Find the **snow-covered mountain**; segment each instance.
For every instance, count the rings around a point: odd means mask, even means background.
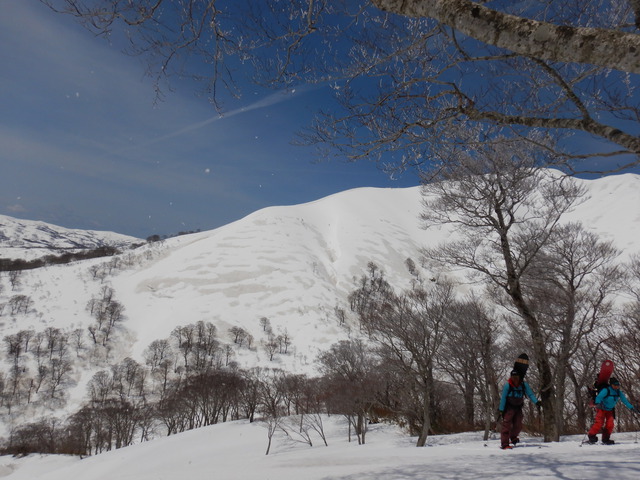
[[[408,257],[418,261],[420,247],[434,246],[446,240],[452,232],[446,228],[423,229],[419,218],[422,208],[420,188],[402,189],[361,188],[340,193],[307,204],[263,209],[229,225],[214,230],[167,240],[161,253],[153,261],[119,274],[111,280],[119,298],[124,304],[137,338],[132,350],[136,357],[154,339],[166,337],[176,325],[205,320],[214,322],[222,333],[234,326],[245,328],[258,342],[265,337],[259,319],[267,316],[275,332],[288,332],[292,339],[292,355],[277,358],[276,365],[306,371],[317,353],[347,334],[339,325],[334,311],[335,307],[348,309],[347,297],[372,261],[380,266],[394,285],[407,286],[412,279],[405,264]],[[567,221],[580,220],[604,239],[613,241],[627,256],[640,250],[640,175],[622,175],[591,181],[583,181],[589,192],[588,199],[565,217]],[[256,358],[244,358],[249,363],[265,361],[259,351]],[[239,357],[246,357],[249,351],[238,350]],[[436,276],[438,272],[424,272]]]
[[[0,214],[0,258],[9,259],[19,259],[30,260],[48,255],[59,255],[65,252],[73,252],[107,246],[118,248],[126,248],[144,242],[140,239],[112,232],[72,229],[65,228],[37,221],[18,219]]]
[[[412,280],[405,263],[408,258],[418,260],[420,247],[437,245],[452,234],[446,228],[423,230],[419,218],[422,209],[420,188],[402,189],[362,188],[339,193],[308,204],[263,209],[235,222],[214,230],[172,238],[126,251],[116,259],[109,257],[46,267],[22,272],[18,286],[10,285],[7,276],[0,276],[0,304],[6,303],[17,294],[28,295],[33,301],[27,315],[11,315],[6,307],[0,317],[0,332],[2,336],[26,329],[41,331],[48,326],[86,330],[93,320],[86,306],[107,285],[113,288],[115,297],[124,307],[123,348],[117,354],[141,361],[144,350],[155,340],[168,338],[174,328],[202,321],[213,323],[222,342],[233,346],[234,358],[241,366],[263,365],[303,373],[313,373],[316,354],[350,333],[338,323],[335,308],[348,309],[347,298],[370,261],[379,264],[393,285],[406,286]],[[627,174],[583,182],[590,196],[565,219],[581,220],[588,228],[613,241],[627,256],[640,250],[640,175]],[[42,238],[43,232],[55,232],[42,242],[50,246],[59,237],[62,245],[79,245],[82,238],[97,242],[119,241],[125,244],[137,240],[113,234],[82,233],[36,223],[17,221],[2,217],[3,225],[25,225],[20,228],[3,228],[3,245],[26,245],[16,237]],[[262,318],[267,318],[274,334],[287,336],[292,344],[286,354],[277,354],[271,360],[261,345],[267,339]],[[229,330],[234,327],[243,328],[253,339],[252,346],[234,344]],[[83,394],[80,380],[78,394]]]
[[[410,257],[417,258],[419,248],[430,235],[420,228],[419,217],[420,205],[418,188],[398,190],[365,188],[345,192],[303,205],[267,208],[216,230],[166,240],[162,254],[154,261],[117,276],[112,281],[131,318],[140,323],[135,353],[159,336],[167,336],[177,323],[193,323],[199,320],[213,321],[222,333],[233,327],[245,328],[258,342],[265,338],[260,318],[267,317],[275,333],[287,333],[292,339],[292,355],[278,358],[277,363],[288,363],[289,368],[306,370],[318,349],[323,349],[344,335],[334,313],[334,307],[345,307],[346,296],[355,286],[355,280],[364,274],[368,262],[373,260],[394,276],[409,278],[404,262]],[[249,352],[241,350],[237,354],[243,356]]]
[[[306,204],[260,210],[238,221],[214,230],[172,238],[125,252],[119,266],[106,278],[96,278],[94,266],[113,262],[112,257],[22,272],[17,290],[10,287],[6,278],[0,304],[17,293],[30,295],[34,306],[18,323],[5,321],[0,330],[3,335],[29,328],[41,330],[50,324],[64,329],[86,328],[92,320],[86,306],[106,283],[114,289],[116,299],[124,305],[131,350],[123,353],[140,360],[143,351],[152,341],[168,337],[174,328],[202,321],[214,323],[223,342],[231,342],[228,332],[231,327],[243,327],[255,340],[254,348],[236,348],[236,359],[243,365],[266,364],[266,355],[259,346],[266,336],[260,319],[267,317],[274,334],[288,334],[292,342],[289,355],[277,355],[269,365],[300,371],[311,371],[315,354],[346,335],[333,312],[336,306],[346,309],[346,297],[371,260],[382,266],[391,278],[410,280],[404,261],[409,257],[417,260],[419,248],[435,235],[420,228],[420,194],[418,188],[400,189],[363,188],[349,191]]]

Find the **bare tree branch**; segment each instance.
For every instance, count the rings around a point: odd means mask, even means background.
[[[600,174],[640,165],[640,100],[637,77],[640,72],[640,37],[634,24],[640,10],[640,0],[542,0],[535,2],[441,0],[185,0],[178,2],[161,0],[39,0],[56,10],[76,17],[94,33],[107,36],[119,30],[129,36],[132,52],[145,56],[159,97],[173,75],[193,77],[204,84],[211,103],[222,112],[221,89],[240,97],[242,83],[246,78],[269,88],[286,88],[304,83],[332,85],[338,104],[328,106],[302,135],[299,144],[317,146],[319,156],[337,155],[350,161],[369,159],[391,174],[409,169],[426,170],[440,164],[465,145],[506,136],[524,139],[556,155],[555,166],[564,161],[571,170],[576,160],[601,156]],[[566,141],[570,136],[583,134],[578,141]]]
[[[598,65],[604,67],[634,73],[640,73],[640,35],[632,33],[594,28],[559,25],[516,16],[488,8],[479,3],[467,0],[371,0],[381,10],[412,17],[425,17],[432,18],[486,44],[493,45],[523,55],[550,61]]]

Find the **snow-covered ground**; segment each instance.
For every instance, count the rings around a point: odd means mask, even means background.
[[[430,437],[428,447],[416,448],[414,439],[389,425],[372,425],[364,446],[348,441],[346,421],[341,417],[335,416],[325,420],[328,446],[324,446],[319,436],[313,438],[313,446],[293,442],[278,433],[269,455],[265,455],[267,444],[266,427],[259,423],[235,422],[220,424],[148,442],[83,459],[71,457],[41,456],[33,455],[26,458],[0,457],[0,475],[10,480],[321,480],[404,480],[443,479],[468,480],[512,478],[541,480],[552,479],[574,480],[595,479],[637,480],[640,476],[640,447],[636,433],[613,434],[620,443],[613,446],[581,446],[582,436],[565,437],[560,443],[542,443],[537,438],[523,437],[522,446],[509,451],[500,451],[498,438],[483,442],[481,432]]]

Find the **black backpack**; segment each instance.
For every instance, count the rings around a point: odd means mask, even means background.
[[[587,386],[590,399],[590,403],[591,405],[595,405],[595,400],[597,396],[604,388],[608,387],[608,382],[605,382],[597,383],[597,379],[593,384],[592,386],[588,387]]]

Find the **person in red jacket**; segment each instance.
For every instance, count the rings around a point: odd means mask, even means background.
[[[635,412],[634,406],[629,401],[620,387],[620,382],[615,377],[611,377],[609,381],[609,385],[602,389],[595,398],[595,405],[597,409],[594,423],[588,433],[588,443],[595,443],[598,441],[597,434],[602,431],[602,444],[612,444],[616,443],[610,437],[614,427],[614,418],[615,420],[614,408],[620,399],[626,407]]]

